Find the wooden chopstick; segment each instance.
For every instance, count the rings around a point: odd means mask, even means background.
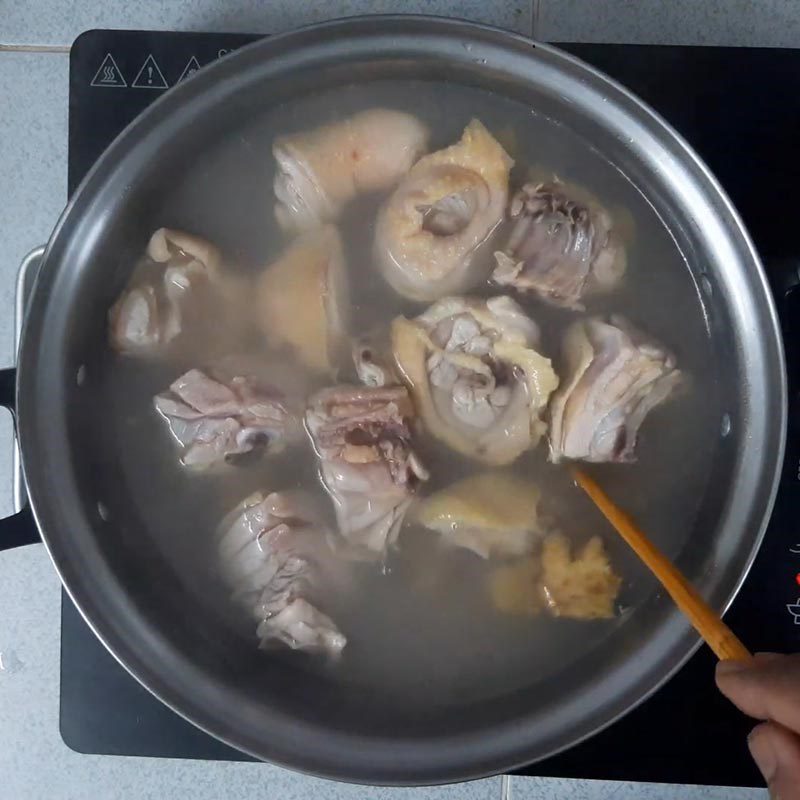
[[[629,515],[615,505],[596,482],[579,468],[573,468],[572,472],[577,482],[589,496],[608,520],[648,567],[719,659],[747,660],[751,658],[749,651],[681,573],[635,524]]]

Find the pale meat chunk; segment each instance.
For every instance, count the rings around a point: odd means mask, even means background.
[[[515,194],[510,205],[510,217],[514,224],[504,249],[495,253],[497,265],[492,277],[497,284],[514,288],[521,292],[534,294],[552,304],[581,310],[583,298],[588,294],[611,289],[622,278],[626,266],[625,251],[613,231],[613,222],[608,212],[597,203],[578,199],[575,192],[557,180],[548,183],[526,184]]]
[[[424,151],[428,136],[427,128],[413,115],[389,109],[376,108],[366,110],[319,128],[279,137],[274,143],[273,152],[277,166],[274,187],[276,201],[275,215],[282,227],[294,230],[308,230],[337,217],[345,205],[359,193],[388,190],[401,178]]]
[[[173,382],[167,392],[157,395],[154,401],[155,409],[165,420],[173,437],[181,448],[181,462],[187,467],[201,469],[228,463],[259,449],[278,451],[289,441],[296,440],[300,434],[298,420],[292,416],[281,393],[248,374],[235,374],[228,377],[216,376],[193,368]]]
[[[245,323],[247,279],[221,269],[221,253],[210,243],[196,236],[167,228],[159,228],[150,238],[145,255],[138,264],[131,279],[109,312],[109,342],[114,349],[127,355],[150,357],[164,355],[182,334],[206,335],[205,347],[215,341],[220,342],[226,336],[237,337]],[[208,320],[212,314],[216,325],[209,327]]]
[[[109,336],[112,347],[121,352],[134,355],[152,355],[161,351],[185,330],[187,304],[190,298],[221,282],[220,271],[220,252],[205,240],[180,231],[162,228],[154,233],[149,242],[141,272],[122,293],[109,312]]]
[[[346,550],[355,558],[380,559],[395,540],[417,484],[428,476],[412,449],[410,422],[414,412],[407,391],[403,386],[365,387],[343,385],[322,390],[310,399],[306,415],[306,425],[320,459],[322,480],[334,503],[339,531],[346,543]]]
[[[257,623],[256,634],[262,648],[278,641],[294,649],[321,652],[333,657],[340,654],[347,640],[330,617],[320,611],[317,605],[327,592],[339,591],[349,579],[347,566],[339,560],[329,546],[324,529],[309,511],[307,499],[290,493],[273,493],[268,495],[258,492],[245,499],[223,520],[218,532],[218,547],[222,577],[231,590],[235,601],[253,615]]]
[[[618,316],[607,322],[598,318],[577,322],[567,332],[564,342],[565,378],[550,405],[550,459],[555,462],[566,459],[594,462],[629,462],[635,460],[635,450],[639,429],[650,411],[668,398],[683,379],[672,354]]]

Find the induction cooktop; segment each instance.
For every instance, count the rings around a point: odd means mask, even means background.
[[[800,180],[800,162],[796,156],[800,116],[800,50],[582,44],[560,45],[631,88],[662,114],[696,149],[718,177],[745,220],[764,261],[782,316],[790,365],[797,363],[800,334],[800,294],[790,291],[797,278],[800,250],[793,220]],[[520,771],[529,775],[743,786],[764,785],[746,750],[746,735],[752,724],[713,690],[714,657],[704,646],[662,689],[619,722],[569,751]],[[73,190],[109,142],[152,101],[197,70],[256,39],[259,35],[96,30],[80,35],[71,50],[69,100],[69,192]],[[64,594],[62,606],[61,690],[60,729],[67,746],[84,753],[206,759],[249,760],[190,725],[150,695],[107,653]],[[790,366],[791,419],[785,472],[773,517],[760,554],[744,586],[725,619],[753,650],[793,651],[800,649],[800,476],[797,444],[797,380]],[[37,265],[34,258],[20,284],[24,292]]]

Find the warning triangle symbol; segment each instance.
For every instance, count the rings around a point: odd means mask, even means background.
[[[111,54],[107,53],[89,86],[98,87],[118,87],[125,88],[127,84]]]
[[[162,89],[168,88],[168,85],[159,67],[152,54],[149,54],[143,64],[136,76],[131,86],[135,88]]]
[[[187,63],[185,67],[178,80],[179,82],[192,75],[200,69],[200,65],[195,56],[192,56]]]

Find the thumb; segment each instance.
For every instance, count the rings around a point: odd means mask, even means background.
[[[776,723],[768,722],[756,726],[748,738],[749,749],[769,788],[771,797],[781,800],[800,800],[800,738]]]

